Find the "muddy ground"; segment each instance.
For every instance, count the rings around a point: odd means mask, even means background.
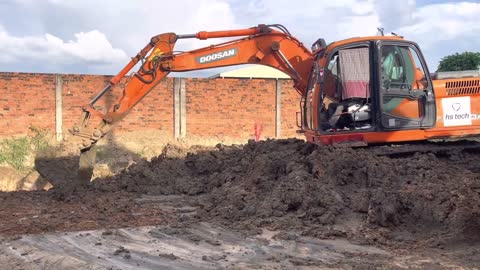
[[[475,268],[480,265],[480,154],[477,148],[463,149],[469,143],[452,145],[440,151],[438,147],[424,144],[420,145],[363,148],[353,149],[315,146],[296,139],[253,142],[243,145],[207,147],[198,146],[186,148],[170,145],[164,148],[162,154],[149,161],[140,159],[133,160],[128,168],[112,176],[96,178],[88,187],[62,197],[62,182],[68,181],[69,169],[65,172],[59,165],[74,161],[74,158],[52,161],[52,173],[49,180],[56,186],[48,191],[0,193],[0,232],[6,248],[0,250],[0,259],[18,265],[33,263],[32,259],[12,251],[12,247],[42,242],[41,236],[64,240],[59,232],[67,232],[91,230],[88,235],[97,235],[99,230],[128,230],[122,233],[135,235],[144,230],[144,246],[129,247],[139,252],[149,245],[152,229],[166,230],[167,235],[176,229],[175,239],[188,242],[180,253],[170,253],[144,266],[187,269],[193,265],[199,268],[249,268],[256,267],[268,269],[289,268],[408,268],[412,267],[441,269],[460,268]],[[198,237],[190,238],[191,233],[206,225],[212,232],[225,231],[208,236],[211,247],[198,248]],[[255,246],[257,250],[242,256],[224,247],[234,245],[235,238],[244,239],[238,245],[247,250]],[[128,263],[121,269],[133,269],[150,260],[133,260]],[[100,268],[116,264],[114,259],[95,264]],[[175,255],[179,260],[163,265]],[[203,257],[209,264],[194,263]],[[210,250],[220,257],[211,260]],[[188,250],[198,255],[188,257]],[[271,249],[278,245],[281,251]],[[266,241],[265,234],[272,235]]]

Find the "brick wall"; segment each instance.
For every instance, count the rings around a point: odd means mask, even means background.
[[[276,93],[277,80],[261,79],[219,79],[185,79],[186,136],[194,136],[198,137],[247,139],[253,138],[255,124],[263,127],[262,138],[275,137]],[[82,107],[107,84],[111,76],[93,75],[14,73],[0,73],[0,136],[8,136],[26,134],[31,126],[55,131],[55,92],[57,75],[61,78],[63,109],[63,128],[64,132],[78,121]],[[159,130],[174,138],[175,113],[174,106],[174,78],[165,78],[143,99],[123,121],[116,126],[115,132],[125,132],[143,130]],[[281,94],[281,121],[280,128],[282,138],[296,136],[296,121],[295,114],[299,109],[300,97],[292,86],[292,82],[288,80],[280,80]],[[95,105],[109,108],[115,101],[124,86],[122,82],[113,92],[108,94]]]
[[[23,134],[27,132],[30,125],[34,125],[39,128],[54,130],[55,126],[55,76],[50,74],[38,74],[0,73],[0,135],[12,135]]]
[[[294,137],[299,135],[295,132],[300,128],[297,127],[296,112],[300,112],[300,95],[293,87],[293,82],[290,80],[284,80],[280,81],[281,85],[281,119],[281,137]]]
[[[259,125],[263,127],[262,137],[275,137],[275,80],[227,79],[217,78],[219,79],[189,79],[186,84],[187,114],[187,134],[197,135],[195,136],[246,138],[253,137],[255,124]]]

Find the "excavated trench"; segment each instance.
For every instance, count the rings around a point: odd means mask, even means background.
[[[328,239],[343,238],[361,245],[371,244],[385,247],[410,249],[416,247],[442,248],[453,243],[476,245],[480,242],[480,153],[475,144],[465,143],[441,149],[432,144],[361,148],[318,146],[295,139],[252,142],[243,145],[207,147],[199,146],[187,148],[171,145],[164,148],[163,153],[150,161],[140,160],[114,176],[95,179],[90,185],[67,196],[59,196],[62,191],[61,182],[50,191],[0,193],[0,218],[5,221],[0,227],[0,233],[4,235],[110,228],[150,225],[186,226],[200,222],[205,222],[250,235],[255,235],[265,229],[281,232],[276,237],[288,240],[301,236]],[[52,173],[61,170],[58,163],[52,162]]]

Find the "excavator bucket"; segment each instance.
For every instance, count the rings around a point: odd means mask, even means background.
[[[40,154],[35,159],[35,167],[39,174],[51,184],[56,190],[72,192],[76,190],[81,189],[87,186],[92,178],[96,155],[95,144],[92,147],[82,150],[79,156],[75,155],[58,155],[52,154],[59,149],[54,149],[49,153]]]
[[[79,165],[77,173],[77,182],[79,186],[84,186],[88,185],[93,175],[93,173],[96,157],[96,152],[95,145],[93,145],[93,146],[87,149],[83,149],[81,152],[79,159]]]

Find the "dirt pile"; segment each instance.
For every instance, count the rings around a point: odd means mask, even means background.
[[[256,231],[263,226],[273,229],[297,229],[306,234],[322,237],[338,236],[354,238],[361,234],[362,240],[384,242],[417,239],[480,239],[480,206],[479,155],[474,151],[444,151],[439,154],[428,153],[396,156],[381,156],[373,148],[363,149],[321,147],[308,144],[300,140],[272,140],[256,143],[252,141],[242,146],[193,147],[188,150],[168,145],[161,155],[150,162],[144,161],[137,163],[113,178],[99,179],[93,183],[94,188],[104,191],[125,191],[155,195],[188,195],[192,203],[200,207],[199,220],[215,220],[227,226]]]

